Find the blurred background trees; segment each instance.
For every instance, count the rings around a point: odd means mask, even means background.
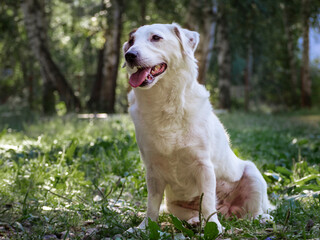
[[[125,70],[121,68],[123,61],[121,48],[131,30],[144,24],[177,22],[184,27],[198,31],[201,35],[201,41],[196,53],[199,67],[199,82],[206,85],[211,93],[213,103],[215,107],[226,109],[236,108],[254,110],[266,107],[275,110],[320,107],[320,2],[315,0],[283,0],[277,1],[245,0],[241,1],[231,0],[159,0],[155,1],[121,0],[5,0],[0,2],[0,108],[6,106],[16,109],[23,108],[48,114],[76,111],[110,112],[126,112],[127,106],[126,96],[129,89]]]

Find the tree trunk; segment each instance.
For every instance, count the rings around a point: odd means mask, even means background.
[[[294,45],[293,41],[292,32],[290,28],[289,17],[289,12],[285,4],[283,6],[283,20],[284,28],[287,40],[287,48],[289,60],[290,74],[290,81],[292,90],[291,103],[292,104],[297,105],[299,100],[298,101],[297,82],[297,75],[295,58],[294,51]]]
[[[52,115],[56,113],[55,104],[55,98],[54,94],[55,88],[51,82],[49,81],[47,81],[43,83],[42,98],[42,104],[44,113],[48,115]]]
[[[109,10],[108,19],[108,28],[106,32],[106,41],[104,46],[103,61],[102,76],[100,96],[100,106],[101,110],[110,113],[114,113],[115,109],[115,101],[116,83],[118,72],[119,61],[120,55],[120,40],[122,28],[123,0],[111,0],[111,6]]]
[[[252,48],[251,44],[248,44],[247,53],[246,65],[245,74],[245,110],[248,111],[250,106],[249,107],[250,99],[250,86],[252,77],[253,57]]]
[[[28,98],[28,105],[30,109],[32,109],[34,108],[33,103],[33,76],[31,64],[27,64],[30,62],[26,61],[22,61],[20,62],[21,66],[22,74],[25,85],[27,89],[28,95],[27,100]],[[20,54],[19,58],[22,59],[22,57]]]
[[[80,101],[75,95],[72,88],[70,86],[57,66],[52,59],[51,55],[48,49],[43,46],[42,51],[41,49],[42,54],[41,55],[42,65],[45,69],[45,74],[48,79],[53,83],[53,85],[57,90],[62,101],[64,101],[66,105],[68,111],[80,111],[81,109],[81,105]]]
[[[301,106],[304,107],[311,107],[311,80],[309,74],[309,23],[310,11],[309,0],[302,0],[302,16],[303,38],[303,46],[302,67],[302,72],[301,70],[302,78],[301,99]]]
[[[47,45],[47,39],[46,24],[44,8],[44,0],[24,0],[21,5],[22,10],[24,14],[25,25],[29,40],[32,51],[36,58],[39,62],[43,81],[44,90],[44,94],[49,94],[51,100],[48,102],[44,102],[48,100],[46,96],[43,97],[43,109],[45,113],[50,113],[55,106],[48,106],[49,103],[54,105],[54,101],[51,101],[52,99],[53,90],[57,90],[61,98],[65,103],[68,111],[76,110],[80,110],[81,107],[79,99],[75,96],[73,91],[60,71],[58,67],[52,59],[49,49]],[[51,111],[47,112],[48,108]]]
[[[103,64],[103,58],[104,48],[98,50],[98,62],[96,74],[96,78],[94,83],[92,89],[89,101],[87,102],[87,106],[91,112],[100,110],[100,92],[102,84],[102,80]]]
[[[147,0],[141,0],[139,4],[140,4],[140,25],[142,26],[146,24],[146,16],[147,4]]]
[[[197,49],[195,55],[198,62],[198,72],[199,70],[198,78],[198,82],[205,85],[206,79],[206,75],[212,54],[214,43],[214,38],[216,23],[217,11],[216,13],[217,5],[216,0],[204,1],[194,0],[190,0],[189,7],[186,19],[186,27],[192,30],[197,30],[200,34],[200,41]]]
[[[90,111],[92,112],[96,112],[101,110],[100,103],[100,96],[102,84],[102,74],[104,65],[103,64],[105,47],[105,43],[103,47],[103,48],[98,50],[98,60],[95,78],[92,88],[89,101],[87,102],[87,106]],[[101,0],[101,11],[107,11],[107,8],[105,3],[104,0]],[[101,22],[100,25],[104,27],[104,23]],[[106,18],[101,20],[107,22]]]
[[[231,84],[231,62],[230,49],[228,35],[228,27],[227,23],[225,6],[221,4],[219,6],[218,15],[217,38],[218,62],[218,76],[219,98],[219,104],[220,108],[225,109],[230,109],[231,105],[231,96],[230,92]]]
[[[213,14],[207,14],[206,18],[205,16],[204,29],[205,29],[202,35],[202,41],[200,45],[199,52],[200,52],[199,63],[198,62],[199,68],[199,72],[198,79],[199,83],[204,84],[205,84],[206,80],[206,76],[211,58],[214,44],[214,37],[216,24],[215,19]]]

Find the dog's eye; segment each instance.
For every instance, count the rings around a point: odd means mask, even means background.
[[[158,41],[162,39],[163,38],[157,35],[153,35],[151,41]]]

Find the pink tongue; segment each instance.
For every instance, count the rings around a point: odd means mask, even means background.
[[[144,69],[140,69],[135,73],[133,73],[130,77],[129,84],[133,87],[135,88],[141,85],[144,81],[150,72],[151,70],[151,68],[142,68]]]

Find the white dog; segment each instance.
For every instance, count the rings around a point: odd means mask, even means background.
[[[135,124],[137,142],[146,168],[146,176],[148,192],[147,214],[146,218],[138,227],[144,229],[148,218],[154,221],[158,219],[160,205],[165,191],[165,201],[167,210],[179,218],[193,224],[198,223],[200,197],[203,193],[202,206],[202,213],[205,218],[216,223],[221,233],[223,229],[216,214],[217,210],[226,216],[253,217],[267,213],[272,207],[269,203],[267,193],[267,185],[259,171],[252,162],[239,159],[230,148],[228,136],[222,125],[213,112],[209,99],[209,94],[204,87],[197,82],[197,65],[193,54],[199,42],[199,33],[180,28],[177,24],[155,24],[141,27],[130,33],[129,41],[124,44],[123,48],[125,55],[127,70],[130,76],[129,84],[134,88],[129,94],[129,112]]]

